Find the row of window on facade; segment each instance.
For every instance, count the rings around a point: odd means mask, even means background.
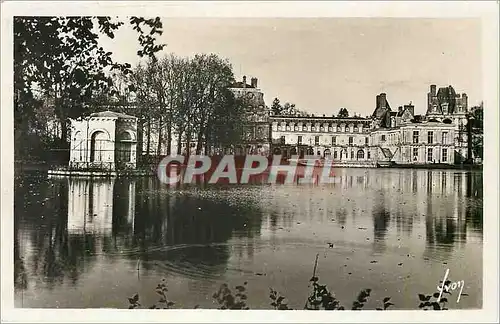
[[[357,133],[359,132],[363,132],[363,128],[367,131],[369,130],[367,128],[359,127],[346,127],[348,126],[343,127],[339,126],[335,127],[329,126],[330,127],[318,126],[311,126],[309,131],[316,132],[314,131],[325,132],[349,132],[351,129],[351,132]],[[282,126],[284,125],[279,125],[273,130],[282,131],[292,131],[292,126],[290,125]],[[300,126],[297,125],[293,126],[293,131],[307,131],[309,130],[307,125],[304,125]]]
[[[434,132],[432,131],[428,131],[427,134],[427,143],[430,144],[434,144]],[[414,144],[418,144],[419,142],[420,135],[419,131],[413,131],[413,142]],[[441,144],[448,144],[448,132],[442,132]],[[382,139],[382,141],[384,140],[386,139]],[[383,134],[382,137],[384,136]]]
[[[435,160],[434,152],[434,148],[427,148],[427,162],[434,162]],[[448,160],[448,150],[447,148],[443,148],[441,152],[441,162],[447,162]],[[419,160],[419,148],[415,147],[414,146],[412,154],[414,162]]]
[[[349,154],[347,150],[336,151],[336,149],[333,153],[333,159],[349,159]],[[361,160],[365,160],[365,154],[364,150],[358,150],[357,153],[354,151],[350,151],[350,159],[352,160],[356,159]],[[311,147],[305,151],[304,150],[300,150],[299,158],[303,158],[306,152],[309,155],[314,155],[314,151]],[[279,154],[277,155],[284,153],[286,156],[288,152],[286,149],[282,152],[280,148],[276,148],[273,154]],[[332,156],[330,149],[325,149],[323,155],[326,159]],[[297,151],[294,147],[289,151],[291,156],[297,155]],[[371,159],[371,152],[367,150],[367,159]],[[317,150],[316,153],[317,157],[322,155],[320,150]]]
[[[303,143],[303,137],[299,135],[298,137],[297,135],[297,143],[298,145],[302,145]],[[336,136],[332,136],[331,139],[331,145],[337,145],[337,138]],[[320,145],[320,136],[315,136],[315,145],[318,146]],[[348,140],[349,145],[354,145],[354,137],[349,137]],[[281,138],[280,139],[282,144],[285,144],[285,136],[281,136]],[[369,143],[369,137],[365,137],[365,145],[368,145]]]
[[[109,151],[106,147],[109,141],[107,140],[97,140],[93,136],[90,145],[90,162],[105,162],[106,158],[111,161],[111,155],[105,153]],[[115,155],[116,161],[129,162],[131,161],[132,144],[128,143],[120,143],[115,143],[116,148],[113,151]],[[79,161],[83,161],[86,153],[87,155],[87,149],[80,143],[79,148],[75,148],[78,152]]]

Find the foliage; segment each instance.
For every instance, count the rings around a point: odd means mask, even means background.
[[[447,310],[446,305],[448,301],[446,297],[444,297],[444,294],[448,294],[451,295],[451,292],[447,291],[448,290],[443,290],[443,294],[438,303],[438,299],[441,293],[437,292],[436,292],[432,295],[417,294],[420,301],[419,308],[425,310]],[[444,284],[444,286],[447,286],[451,284],[451,280],[447,280]],[[442,283],[442,281],[439,282]]]
[[[287,303],[284,303],[285,297],[281,295],[276,291],[272,288],[270,288],[270,293],[269,297],[271,300],[272,301],[270,305],[276,310],[293,310],[287,306]]]
[[[233,295],[232,291],[229,288],[227,284],[222,284],[217,292],[213,294],[213,298],[216,300],[219,305],[218,309],[225,310],[227,309],[232,310],[247,310],[250,308],[246,304],[247,297],[246,292],[246,288],[247,282],[245,282],[243,286],[236,286],[235,289],[237,293]]]
[[[190,143],[197,143],[195,148],[196,154],[209,150],[210,146],[230,145],[240,141],[244,122],[244,100],[235,98],[229,87],[234,81],[232,67],[228,61],[214,54],[208,55],[196,55],[192,58],[181,58],[174,55],[166,56],[159,60],[151,60],[135,69],[131,79],[132,87],[135,91],[137,103],[140,108],[136,115],[144,117],[140,122],[145,126],[146,152],[153,151],[160,152],[165,142],[167,146],[167,154],[170,154],[173,129],[178,142],[186,142],[186,148],[191,148]],[[160,140],[155,148],[150,147],[151,134],[155,129],[158,133]],[[189,152],[182,152],[179,144],[177,154],[183,154]],[[166,128],[166,134],[161,133]]]
[[[342,118],[349,117],[349,113],[347,109],[345,108],[340,108],[339,112],[337,116],[338,118]]]
[[[14,18],[14,107],[15,129],[19,139],[30,133],[35,119],[43,104],[48,104],[54,108],[55,119],[61,126],[61,142],[67,142],[68,118],[73,118],[91,110],[92,101],[97,93],[111,91],[112,79],[106,72],[118,70],[127,75],[130,71],[131,64],[113,62],[111,52],[107,52],[99,43],[99,36],[114,38],[114,33],[125,23],[108,17],[23,17],[19,16]],[[162,34],[162,25],[160,19],[148,19],[137,17],[129,17],[129,23],[138,33],[138,39],[141,49],[137,55],[152,57],[166,45],[156,43],[156,36]],[[24,146],[20,142],[18,147]]]
[[[313,282],[313,290],[311,294],[308,298],[306,304],[305,309],[310,310],[318,310],[322,309],[327,310],[345,310],[344,306],[341,306],[339,302],[336,298],[328,289],[325,285],[320,285],[318,282],[318,277],[314,276],[309,280]]]
[[[308,114],[307,113],[301,110],[297,109],[295,104],[287,102],[285,104],[281,105],[279,98],[275,98],[272,103],[270,109],[273,115],[291,116],[295,116],[297,115],[301,116],[305,116]]]
[[[153,309],[167,309],[171,307],[176,303],[173,302],[168,300],[167,295],[168,290],[164,278],[161,283],[160,282],[156,288],[156,293],[160,295],[160,299],[158,300],[158,304],[154,305],[149,308]]]
[[[226,283],[222,284],[217,292],[214,293],[212,297],[219,305],[218,309],[225,310],[246,310],[251,309],[246,305],[247,298],[246,291],[247,281],[243,284],[235,287],[235,295]],[[326,286],[318,283],[319,278],[314,276],[310,279],[313,283],[313,290],[308,298],[304,308],[308,310],[346,310],[329,290]],[[439,302],[436,301],[439,296],[439,291],[431,295],[417,294],[420,301],[419,308],[425,310],[447,310],[446,304],[448,301],[446,297],[442,296]],[[160,296],[158,303],[148,308],[152,309],[167,309],[172,307],[175,303],[167,299],[167,290],[165,279],[163,279],[161,283],[156,287],[156,291]],[[294,310],[285,303],[286,298],[271,287],[269,297],[271,301],[270,305],[276,310]],[[358,295],[352,304],[351,310],[362,310],[371,294],[371,289],[363,289]],[[133,309],[141,307],[138,294],[134,294],[133,296],[128,298],[129,302],[129,308]],[[382,307],[377,307],[376,310],[386,310],[394,305],[391,301],[391,297],[385,297],[382,301]],[[451,292],[445,290],[442,292],[451,295]],[[447,280],[444,285],[448,285],[452,282]],[[194,308],[198,308],[197,304]]]
[[[382,302],[383,306],[382,308],[376,308],[376,310],[387,310],[390,306],[394,305],[391,301],[390,303],[391,297],[385,297]]]

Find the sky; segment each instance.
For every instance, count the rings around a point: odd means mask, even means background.
[[[415,113],[425,113],[427,102],[427,93],[431,84],[441,87],[452,85],[458,93],[468,93],[470,107],[482,101],[481,48],[481,23],[479,19],[433,18],[262,18],[162,18],[164,33],[158,40],[168,44],[162,53],[173,53],[180,56],[192,56],[198,53],[214,53],[231,61],[236,79],[256,77],[268,106],[276,96],[283,102],[295,103],[297,108],[320,115],[337,114],[341,107],[346,107],[351,114],[370,115],[375,108],[375,96],[384,91],[393,110],[411,101],[415,106]],[[115,39],[102,41],[105,48],[113,52],[114,60],[136,64],[139,60],[136,54],[138,47],[137,36],[131,28],[124,27],[117,34]]]

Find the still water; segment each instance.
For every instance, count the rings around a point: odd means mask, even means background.
[[[175,302],[174,308],[218,308],[211,296],[223,282],[233,287],[247,282],[248,306],[252,309],[270,309],[269,288],[273,288],[286,297],[290,307],[302,309],[308,296],[315,257],[319,254],[316,275],[348,309],[361,289],[370,288],[373,292],[364,309],[379,307],[383,298],[390,295],[395,309],[418,309],[418,293],[432,294],[448,268],[450,281],[465,281],[464,295],[457,304],[457,292],[449,298],[448,308],[482,308],[482,265],[483,211],[482,172],[394,169],[337,169],[338,183],[322,184],[182,186],[170,189],[153,178],[103,180],[49,179],[42,173],[29,173],[16,177],[15,202],[15,307],[86,308],[129,308],[127,297],[139,292],[141,304],[147,307],[159,300],[154,288],[163,278],[167,282],[169,299]]]

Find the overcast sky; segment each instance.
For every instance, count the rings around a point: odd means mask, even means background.
[[[391,107],[395,108],[413,101],[416,113],[424,113],[426,108],[426,98],[430,83],[439,86],[453,85],[458,93],[466,92],[469,96],[469,106],[475,105],[482,100],[481,49],[481,25],[479,20],[447,19],[324,18],[318,19],[292,18],[162,18],[164,30],[161,40],[167,44],[164,52],[173,53],[182,56],[191,56],[197,53],[215,53],[231,61],[237,80],[244,76],[259,78],[259,86],[264,93],[266,104],[270,105],[274,97],[279,97],[281,101],[295,103],[298,108],[317,114],[337,114],[340,107],[346,107],[350,111],[365,115],[371,114],[375,107],[375,96],[381,92],[386,92]],[[138,62],[136,34],[129,28],[120,30],[115,39],[104,43],[106,49],[113,51],[115,60],[133,63]]]

